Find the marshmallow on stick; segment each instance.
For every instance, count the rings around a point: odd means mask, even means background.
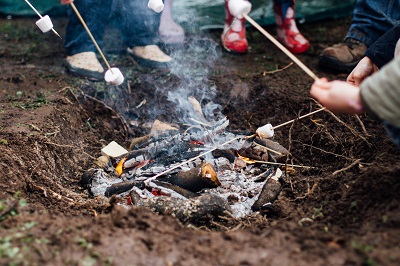
[[[158,13],[162,12],[164,8],[164,4],[162,0],[149,0],[148,3],[148,7],[154,11]]]
[[[55,34],[61,39],[62,39],[58,32],[54,30],[52,21],[48,15],[42,16],[31,3],[27,0],[24,0],[40,18],[36,23],[36,24],[43,33],[45,33],[51,30],[52,30],[54,34]]]
[[[229,0],[228,5],[229,10],[232,15],[237,18],[242,19],[243,17],[243,15],[248,15],[246,14],[250,13],[252,6],[250,2],[249,1],[241,0]]]
[[[124,81],[124,77],[120,70],[117,68],[114,67],[107,70],[104,77],[106,81],[107,82],[113,85],[121,85]]]
[[[270,124],[267,124],[261,127],[260,127],[256,130],[256,134],[261,138],[269,138],[273,137],[274,133],[274,129],[276,129],[285,125],[292,123],[296,121],[314,114],[324,110],[326,109],[324,106],[323,108],[316,110],[312,112],[286,122],[274,127]]]

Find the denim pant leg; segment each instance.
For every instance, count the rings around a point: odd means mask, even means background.
[[[394,126],[386,122],[384,122],[384,126],[387,133],[395,144],[400,148],[400,128]]]
[[[113,11],[114,15],[113,19],[121,32],[124,43],[129,47],[140,46],[144,46],[157,43],[159,41],[158,36],[158,30],[160,22],[160,14],[153,11],[147,6],[148,0],[114,0]]]
[[[111,11],[112,0],[81,0],[77,1],[74,1],[74,3],[97,43],[101,47],[102,40],[105,29],[108,24]],[[69,6],[67,10],[69,22],[66,29],[65,46],[67,55],[73,55],[78,53],[91,51],[96,52],[96,48],[88,34],[80,21],[71,7]]]
[[[282,16],[285,18],[287,10],[290,7],[294,7],[295,3],[295,0],[273,0],[273,4],[277,6],[281,5],[282,12]]]
[[[369,47],[381,36],[394,26],[400,23],[400,0],[357,0],[353,12],[352,23],[345,39],[350,38],[357,40],[365,44]]]

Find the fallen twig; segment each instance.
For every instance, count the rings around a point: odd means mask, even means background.
[[[0,213],[0,218],[4,216],[10,212],[14,209],[15,209],[15,208],[18,203],[18,202],[19,201],[15,200],[13,201],[9,204],[5,210]]]
[[[301,144],[301,145],[309,147],[320,151],[328,154],[334,155],[334,156],[343,158],[347,160],[354,160],[354,158],[347,157],[343,155],[338,154],[324,150],[320,148],[307,144],[303,143],[299,141],[294,141],[296,142]]]
[[[273,74],[279,72],[280,72],[288,68],[293,65],[293,62],[290,62],[288,65],[280,69],[278,69],[271,71],[266,71],[262,72],[263,77],[264,76],[269,74]]]
[[[370,144],[365,137],[361,136],[356,130],[351,127],[346,123],[339,118],[332,112],[326,109],[326,113],[327,112],[338,122],[350,130],[351,133],[355,136],[360,138],[365,141],[369,146]],[[320,103],[313,99],[313,101],[315,101],[318,106],[323,107]]]
[[[79,89],[84,97],[87,98],[88,98],[96,102],[101,104],[106,108],[115,114],[120,120],[123,126],[125,133],[125,140],[128,140],[129,132],[129,127],[124,117],[122,117],[119,113],[102,101],[95,98],[91,96],[86,94],[81,90]]]
[[[332,173],[332,176],[334,176],[342,172],[346,171],[351,168],[358,164],[359,162],[360,164],[361,159],[358,159],[353,162],[353,163],[346,167],[336,171]]]
[[[359,116],[356,114],[355,116],[357,120],[360,124],[365,135],[367,136],[371,136],[367,131],[364,125],[364,124]]]

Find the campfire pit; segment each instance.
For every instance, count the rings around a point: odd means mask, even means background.
[[[228,212],[235,217],[243,217],[255,211],[270,211],[271,207],[281,190],[280,178],[283,173],[277,166],[285,160],[290,153],[277,142],[254,135],[248,134],[234,134],[225,130],[230,122],[225,118],[206,130],[198,127],[188,128],[184,131],[173,130],[152,132],[150,135],[133,140],[133,150],[119,157],[107,159],[103,166],[90,169],[82,176],[82,182],[89,190],[92,195],[110,197],[114,195],[121,199],[120,204],[128,206],[143,206],[162,214],[169,214],[173,215],[183,222],[194,221],[203,217],[214,217]],[[213,151],[194,160],[190,160],[213,147]],[[232,139],[236,139],[223,147],[217,146]],[[155,179],[151,178],[161,173],[165,173]]]

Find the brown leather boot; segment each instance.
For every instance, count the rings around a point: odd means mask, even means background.
[[[339,73],[350,73],[358,63],[364,56],[367,49],[366,45],[356,40],[348,38],[342,43],[336,44],[331,47],[324,49],[319,58],[319,67],[341,72]]]

